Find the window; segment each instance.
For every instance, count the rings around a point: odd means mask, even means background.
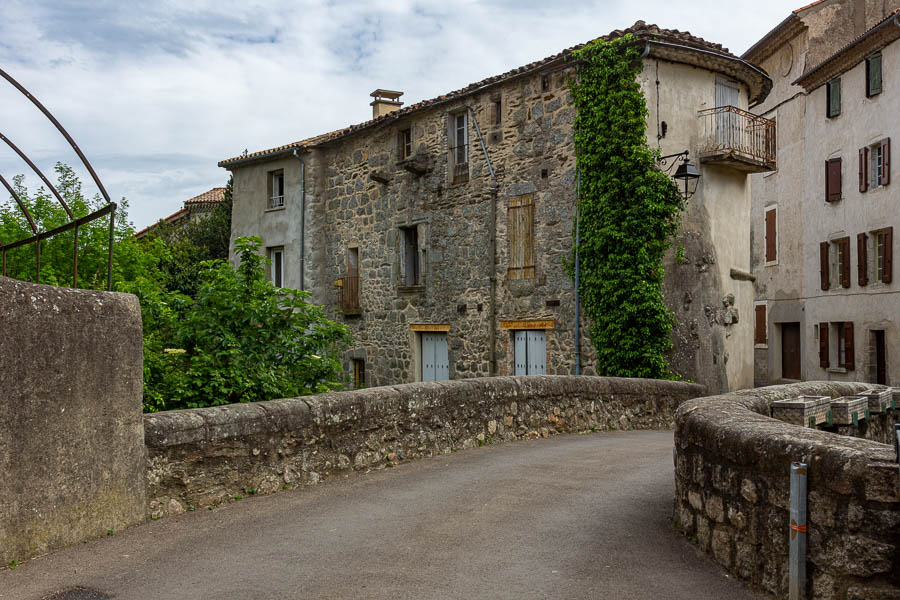
[[[866,96],[871,97],[881,93],[882,89],[882,56],[879,51],[866,59]]]
[[[765,261],[767,265],[773,264],[777,263],[777,208],[774,206],[765,209]]]
[[[398,131],[398,154],[400,161],[412,157],[412,146],[411,129],[409,128]]]
[[[890,181],[890,138],[885,138],[873,144],[859,150],[859,190],[862,194],[868,190],[888,185]]]
[[[341,309],[345,314],[356,315],[361,314],[360,293],[359,260],[359,251],[358,247],[348,247],[347,252],[347,265],[346,263],[347,274],[338,280],[339,290],[339,302]]]
[[[460,183],[468,181],[469,177],[468,162],[469,155],[468,142],[467,112],[451,115],[450,146],[452,170],[452,183]]]
[[[402,246],[401,259],[402,285],[409,286],[415,286],[420,284],[419,253],[418,232],[418,228],[414,226],[412,227],[405,227],[400,229]]]
[[[840,282],[840,287],[850,288],[850,237],[845,237],[831,242],[821,242],[820,247],[820,262],[821,284],[822,290],[829,290],[832,280]]]
[[[512,332],[514,339],[514,375],[546,375],[546,332],[542,330],[517,330]]]
[[[882,283],[890,283],[892,279],[892,227],[890,227],[873,232],[873,237],[875,260],[875,281]]]
[[[836,78],[826,83],[827,113],[827,117],[830,118],[837,117],[841,112],[841,82],[840,78]]]
[[[835,358],[839,368],[850,370],[855,370],[854,329],[852,322],[838,322],[826,323],[819,323],[819,347],[820,367],[830,369],[831,359]],[[832,349],[829,343],[831,337],[830,330],[834,332],[834,337],[837,341],[836,347]]]
[[[865,286],[868,284],[868,263],[867,259],[868,255],[868,237],[864,232],[857,235],[857,251],[858,273],[858,285]]]
[[[267,209],[273,209],[284,207],[284,172],[282,170],[268,172],[268,200]]]
[[[841,157],[826,160],[825,167],[825,198],[826,202],[834,202],[842,200],[841,190],[842,186],[841,166]]]
[[[493,102],[494,125],[499,127],[502,123],[502,104],[500,98],[496,98]]]
[[[533,193],[509,198],[508,215],[509,257],[508,272],[508,279],[512,280],[521,279],[533,279],[535,275],[534,228],[534,208]]]
[[[767,343],[767,321],[766,310],[767,308],[765,302],[755,304],[755,329],[754,344],[758,346],[765,346]]]
[[[353,375],[353,381],[354,389],[361,389],[365,387],[365,359],[352,359]]]
[[[277,287],[284,287],[283,282],[284,269],[283,260],[283,247],[274,247],[268,249],[268,257],[270,261],[269,269],[270,271],[270,281]]]

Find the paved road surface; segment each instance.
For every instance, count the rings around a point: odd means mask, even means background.
[[[0,570],[0,599],[39,599],[62,589],[83,586],[119,599],[270,599],[274,598],[419,599],[480,598],[759,599],[673,532],[670,519],[673,502],[672,434],[668,432],[622,432],[587,435],[562,435],[548,439],[483,447],[269,496],[245,499],[212,511],[204,510],[164,519],[25,563],[14,570]]]

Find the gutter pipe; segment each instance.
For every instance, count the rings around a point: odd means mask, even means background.
[[[305,163],[295,148],[292,154],[300,162],[300,248],[299,253],[300,275],[300,289],[302,292],[305,288],[305,194]]]

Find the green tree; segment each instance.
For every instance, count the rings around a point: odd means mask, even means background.
[[[675,319],[665,305],[662,288],[664,276],[662,259],[679,225],[684,202],[674,183],[655,167],[656,154],[648,148],[645,131],[647,110],[644,97],[636,77],[642,68],[641,52],[643,48],[630,34],[612,41],[596,40],[573,54],[581,61],[577,80],[571,85],[577,112],[575,138],[581,197],[581,240],[578,248],[581,266],[580,293],[586,315],[591,319],[590,336],[598,357],[598,369],[601,375],[659,378],[670,378],[672,374],[663,355],[671,347],[670,332]]]

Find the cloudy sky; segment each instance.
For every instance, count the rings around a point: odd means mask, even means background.
[[[182,201],[226,182],[228,173],[216,166],[217,161],[242,153],[280,145],[371,118],[370,92],[378,87],[405,91],[404,102],[414,103],[544,57],[641,19],[668,28],[685,30],[741,53],[798,7],[775,0],[724,2],[717,0],[570,1],[498,0],[439,1],[383,0],[318,2],[313,0],[258,2],[243,0],[142,1],[4,0],[0,26],[0,66],[41,100],[74,137],[99,174],[114,201],[126,196],[131,204],[130,218],[138,229],[181,208]],[[0,79],[0,131],[18,145],[47,173],[57,160],[76,166],[78,159],[43,116],[4,80]],[[28,170],[5,145],[0,150],[0,173],[7,177]]]

